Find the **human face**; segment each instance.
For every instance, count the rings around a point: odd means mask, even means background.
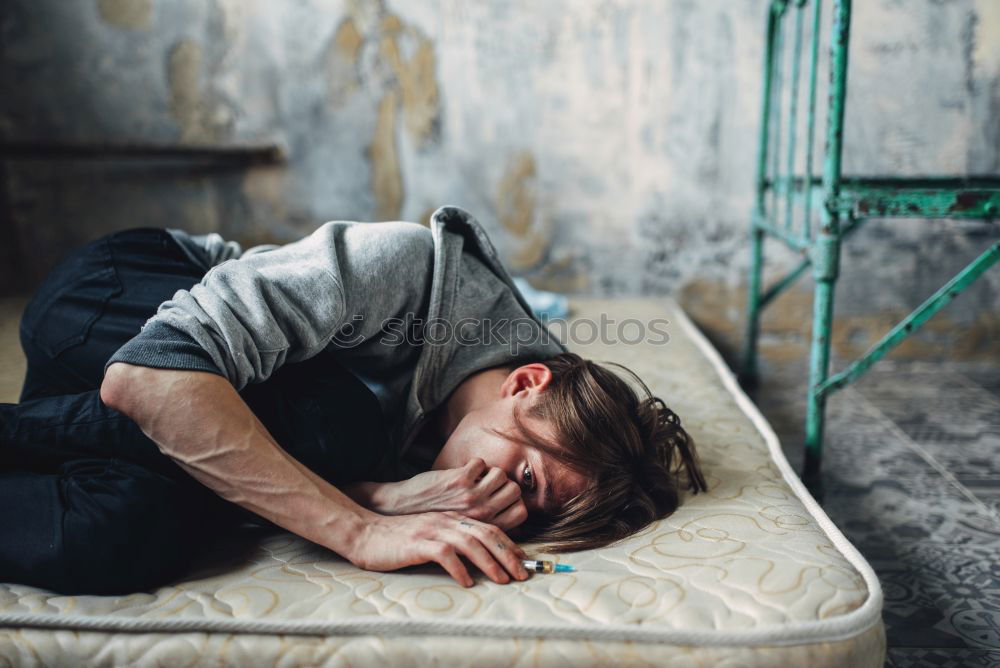
[[[519,442],[496,433],[491,429],[496,429],[505,434],[516,434],[513,412],[515,406],[521,405],[522,422],[548,439],[553,435],[551,429],[543,420],[525,415],[524,396],[519,394],[500,398],[466,414],[458,424],[440,451],[432,466],[434,470],[462,467],[474,458],[481,458],[487,466],[499,468],[521,488],[521,498],[531,516],[550,516],[558,512],[569,499],[584,489],[587,481],[582,475],[573,471],[551,456]]]

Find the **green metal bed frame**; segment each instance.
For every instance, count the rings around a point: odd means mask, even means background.
[[[746,327],[739,378],[744,387],[752,389],[758,381],[757,346],[761,311],[812,265],[814,295],[805,440],[804,482],[815,491],[821,491],[820,473],[826,399],[835,391],[849,384],[946,305],[1000,258],[1000,241],[991,246],[893,328],[867,352],[838,374],[828,375],[834,289],[838,275],[841,242],[866,219],[886,217],[992,219],[1000,214],[1000,177],[948,178],[844,178],[841,173],[842,141],[847,85],[851,0],[834,0],[829,44],[830,64],[825,153],[821,175],[813,175],[818,52],[821,33],[822,0],[771,0],[767,18],[760,139],[757,157],[756,197],[751,222],[751,263]],[[768,289],[761,291],[764,235],[775,237],[803,255],[802,262]],[[806,141],[804,161],[796,150],[804,24],[807,19],[811,22],[806,100]],[[783,33],[787,27],[792,30],[790,93],[782,100]],[[787,145],[782,153],[781,124],[787,106]],[[813,213],[819,211],[819,228],[813,231]]]

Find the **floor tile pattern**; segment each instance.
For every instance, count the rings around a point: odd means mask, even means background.
[[[901,668],[915,666],[1000,666],[1000,369],[955,362],[898,362],[885,359],[852,385],[832,396],[828,402],[822,504],[829,515],[874,566],[885,592],[884,615],[889,649],[886,665]],[[750,394],[774,427],[793,465],[801,462],[805,409],[805,365],[773,362],[763,364],[761,386]],[[834,370],[845,366],[835,361]]]

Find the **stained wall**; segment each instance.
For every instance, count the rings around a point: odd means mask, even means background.
[[[289,157],[284,165],[245,167],[181,162],[22,160],[6,162],[2,192],[4,291],[30,290],[69,249],[112,230],[149,225],[213,231],[249,244],[292,241],[329,219],[423,221],[441,204],[463,205],[484,223],[512,271],[545,288],[580,294],[676,295],[728,355],[737,347],[743,312],[760,103],[764,0],[551,0],[302,0],[296,3],[249,0],[9,0],[0,7],[0,138],[11,140],[209,145],[278,144]],[[1000,4],[994,0],[874,0],[855,3],[844,167],[849,174],[1000,174]],[[846,245],[837,300],[836,353],[860,353],[895,321],[1000,236],[995,222],[871,221]],[[901,356],[1000,358],[1000,268],[995,268],[895,353]],[[805,354],[811,305],[808,276],[766,314],[764,345],[792,358]],[[795,254],[769,241],[767,277],[774,279],[797,262]]]

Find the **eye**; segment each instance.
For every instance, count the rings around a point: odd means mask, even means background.
[[[530,464],[526,464],[526,465],[522,473],[522,478],[525,484],[529,490],[533,490],[535,486],[535,482],[532,470]]]

